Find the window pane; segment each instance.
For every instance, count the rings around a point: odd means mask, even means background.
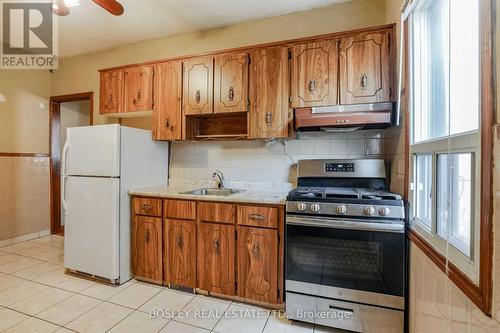
[[[451,0],[450,5],[450,76],[450,134],[456,134],[478,129],[479,113],[479,76],[480,70],[479,66],[480,62],[479,57],[479,0]]]
[[[454,154],[439,154],[437,160],[437,212],[438,234],[445,239],[451,244],[466,255],[470,257],[471,239],[471,228],[473,207],[472,196],[472,169],[473,157],[471,153],[458,153]]]
[[[414,216],[417,222],[425,228],[431,230],[432,212],[432,155],[416,155],[415,160],[415,173],[414,196]]]
[[[413,63],[413,137],[415,143],[449,135],[449,58],[449,2],[444,0],[428,0],[421,2],[421,6],[416,9],[413,15],[412,37]]]

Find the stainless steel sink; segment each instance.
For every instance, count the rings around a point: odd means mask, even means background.
[[[182,194],[203,195],[214,195],[227,196],[245,191],[246,190],[240,189],[231,189],[221,188],[223,189],[215,188],[200,188],[202,189],[197,189],[189,191],[183,192],[180,193]]]

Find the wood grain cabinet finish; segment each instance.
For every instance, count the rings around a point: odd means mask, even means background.
[[[212,223],[200,223],[198,226],[198,253],[197,262],[198,268],[197,272],[198,280],[198,287],[204,290],[218,293],[226,295],[235,295],[235,227],[232,225],[227,225]]]
[[[276,229],[278,225],[278,209],[274,207],[256,206],[250,206],[238,205],[238,217],[237,221],[238,225],[243,225],[259,227],[274,228]]]
[[[287,138],[289,133],[288,129],[289,121],[289,102],[288,97],[289,93],[288,48],[279,46],[253,50],[250,54],[251,61],[250,66],[249,97],[250,104],[249,125],[249,138]]]
[[[390,31],[381,31],[383,32],[358,34],[354,36],[341,39],[340,46],[340,98],[341,104],[345,104],[368,103],[390,101],[392,97],[391,94],[391,66],[390,43],[391,35]]]
[[[214,74],[214,113],[237,112],[243,112],[247,111],[248,97],[248,54],[241,52],[218,55],[215,57]]]
[[[115,70],[111,71],[101,72],[100,77],[100,102],[99,110],[100,114],[117,113],[123,112],[124,110],[123,95],[124,97],[124,70]]]
[[[164,201],[164,217],[172,219],[195,220],[196,218],[196,201],[180,200],[169,199]]]
[[[234,224],[236,219],[236,206],[233,204],[222,203],[208,202],[198,202],[198,220],[202,222],[210,222],[221,223]]]
[[[238,226],[238,296],[248,299],[269,303],[277,303],[278,299],[278,237],[277,230],[261,228]]]
[[[180,286],[192,288],[196,288],[196,221],[165,219],[164,256],[166,259],[165,271],[168,283],[172,283]]]
[[[178,61],[172,61],[159,64],[155,66],[154,75],[154,95],[155,101],[153,111],[153,140],[180,140],[182,137],[182,62]]]
[[[213,57],[200,57],[183,61],[183,106],[185,115],[209,114],[213,113],[213,71],[214,61]]]
[[[162,217],[162,199],[146,198],[134,198],[133,203],[134,214],[149,216]]]
[[[125,69],[124,74],[124,112],[133,112],[144,111],[153,109],[153,81],[154,71],[153,66],[138,66]]]
[[[135,215],[133,220],[132,233],[132,258],[133,270],[136,278],[154,282],[161,283],[163,278],[162,275],[163,269],[162,260],[162,219],[153,217],[139,216]]]
[[[296,108],[303,107],[330,106],[338,104],[338,40],[327,40],[322,41],[298,44],[292,46],[292,62],[291,87],[292,107]]]

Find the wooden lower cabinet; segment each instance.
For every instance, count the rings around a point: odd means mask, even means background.
[[[163,269],[162,260],[162,222],[161,218],[142,216],[135,215],[133,220],[132,247],[132,254],[133,270],[136,278],[154,282],[162,283],[162,273]]]
[[[278,234],[277,230],[272,229],[248,227],[238,226],[238,243],[237,247],[238,255],[238,296],[247,299],[255,300],[261,302],[277,304],[278,298]]]
[[[185,287],[196,288],[196,221],[165,219],[165,234],[164,240],[165,272],[167,275],[167,282]]]
[[[210,223],[200,223],[198,226],[198,255],[197,259],[198,271],[198,287],[208,291],[228,295],[235,295],[235,226],[229,225]]]

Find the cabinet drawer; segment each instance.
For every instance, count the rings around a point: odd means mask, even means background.
[[[196,220],[196,201],[176,200],[165,200],[164,207],[165,214],[165,218],[177,219],[190,220]]]
[[[244,206],[240,205],[238,208],[237,221],[238,225],[244,225],[262,227],[273,228],[277,228],[278,209],[274,207],[248,206]]]
[[[234,224],[236,219],[236,206],[233,204],[218,203],[204,202],[198,202],[198,217],[201,222],[212,222],[223,223]]]
[[[161,199],[139,198],[134,198],[134,203],[133,205],[134,209],[134,213],[138,215],[142,215],[160,217],[162,216],[162,203]]]

